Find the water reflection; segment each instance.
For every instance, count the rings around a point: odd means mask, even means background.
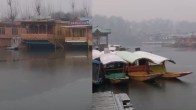
[[[134,107],[138,109],[139,110],[166,110],[172,108],[169,106],[168,105],[177,103],[179,98],[182,99],[182,97],[187,97],[185,96],[181,96],[181,95],[186,93],[186,90],[191,90],[189,89],[193,87],[188,83],[179,79],[170,79],[166,80],[162,79],[158,79],[158,80],[146,82],[143,82],[131,80],[127,83],[115,85],[108,83],[103,84],[105,85],[94,86],[93,88],[93,92],[112,91],[115,93],[127,93],[130,97],[134,105]],[[184,109],[179,109],[182,110]]]
[[[91,101],[91,72],[92,74],[91,65],[91,52],[82,50],[56,51],[45,51],[41,50],[23,51],[8,51],[2,49],[0,52],[0,92],[0,110],[24,110],[28,108],[32,108],[32,110],[41,110],[45,109],[50,110],[59,109],[63,109],[70,106],[70,110],[80,109],[81,110],[86,110],[90,109]],[[76,100],[78,97],[85,102],[80,102]],[[79,103],[79,105],[75,106],[76,103]]]

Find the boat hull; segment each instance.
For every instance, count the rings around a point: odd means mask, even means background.
[[[153,74],[146,72],[129,72],[128,74],[132,80],[145,81],[152,80],[162,76],[162,74],[161,73]]]
[[[125,78],[112,79],[107,79],[111,82],[109,83],[116,84],[126,82],[129,80],[129,77],[125,77]]]
[[[161,73],[164,74],[160,77],[163,78],[167,78],[165,79],[169,78],[167,79],[172,78],[176,78],[188,75],[192,73],[193,72],[167,72],[165,65],[153,65],[155,66],[150,66],[150,71],[155,74],[157,73]]]
[[[18,50],[20,48],[16,47],[7,47],[8,50]]]
[[[176,78],[188,75],[192,73],[193,72],[165,72],[167,73],[163,74],[161,78],[165,78],[168,79],[172,78]]]

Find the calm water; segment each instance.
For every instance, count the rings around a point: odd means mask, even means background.
[[[193,71],[194,73],[190,75],[174,80],[159,80],[152,82],[148,82],[129,81],[129,83],[125,84],[117,85],[113,85],[107,84],[103,86],[100,86],[97,91],[104,91],[111,90],[117,93],[122,92],[128,93],[131,99],[134,106],[137,110],[195,110],[196,108],[196,103],[195,105],[196,99],[196,49],[182,49],[184,48],[179,49],[166,47],[156,46],[145,46],[141,47],[142,50],[151,52],[173,59],[178,64],[174,64],[168,63],[166,65],[168,70],[177,71]]]
[[[91,96],[92,92],[91,82],[92,84],[91,75],[92,72],[91,67],[91,53],[86,51],[79,50],[69,51],[33,51],[11,51],[0,49],[0,110],[86,110],[90,109],[91,105]]]

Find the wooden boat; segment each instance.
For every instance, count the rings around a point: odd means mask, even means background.
[[[175,78],[185,76],[190,74],[193,72],[168,72],[165,65],[165,62],[168,61],[175,64],[175,62],[174,61],[164,57],[150,53],[142,51],[137,51],[133,53],[149,59],[153,62],[150,66],[149,64],[150,73],[151,72],[155,74],[158,73],[162,73],[162,75],[163,73],[162,78]]]
[[[98,85],[102,83],[103,81],[104,76],[101,74],[101,62],[97,60],[94,60],[92,61],[93,65],[92,71],[93,70],[92,74],[93,72],[92,76],[92,80],[93,84],[94,84]]]
[[[169,72],[166,70],[165,63],[161,63],[161,64],[154,65],[150,65],[150,71],[154,73],[159,72],[159,73],[163,73],[162,78],[176,78],[180,77],[185,76],[192,73],[193,72]]]
[[[9,50],[18,50],[19,49],[18,46],[10,46],[6,48]]]
[[[129,78],[124,71],[124,68],[127,62],[118,56],[114,54],[110,53],[105,53],[107,54],[102,54],[100,57],[100,61],[101,61],[103,65],[104,75],[105,73],[105,78],[109,80],[111,83],[115,84],[125,82],[129,80]]]
[[[132,78],[130,79],[141,81],[146,81],[155,79],[160,77],[164,74],[160,73],[154,73],[150,72],[148,68],[150,68],[146,65],[142,66],[138,66],[137,65],[128,67],[127,68],[128,75]]]
[[[116,52],[116,55],[120,56],[122,58],[128,62],[129,62],[129,64],[126,68],[126,73],[127,71],[128,76],[130,76],[130,78],[134,80],[143,81],[152,80],[157,78],[161,76],[163,74],[161,73],[153,73],[149,71],[149,68],[148,63],[153,61],[149,60],[151,59],[145,58],[140,56],[127,51],[118,51],[120,52]]]

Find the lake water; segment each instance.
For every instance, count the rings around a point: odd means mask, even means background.
[[[45,51],[41,50],[23,51],[12,51],[0,49],[0,110],[90,110],[91,106],[92,82],[91,76],[92,72],[91,59],[91,52],[86,51],[82,50],[62,51]]]
[[[194,73],[193,74],[179,78],[175,80],[158,80],[151,82],[146,82],[132,81],[130,80],[127,84],[123,84],[117,85],[106,84],[95,89],[93,90],[96,91],[106,91],[111,90],[115,92],[115,93],[119,93],[123,92],[128,94],[130,97],[134,107],[138,110],[195,110],[196,108],[196,103],[195,105],[196,99],[196,49],[176,48],[165,47],[157,46],[151,46],[147,45],[149,46],[143,46],[140,48],[144,51],[147,51],[173,59],[176,63],[177,64],[166,63],[167,69],[173,71],[191,71]],[[131,48],[132,52],[135,48]]]

